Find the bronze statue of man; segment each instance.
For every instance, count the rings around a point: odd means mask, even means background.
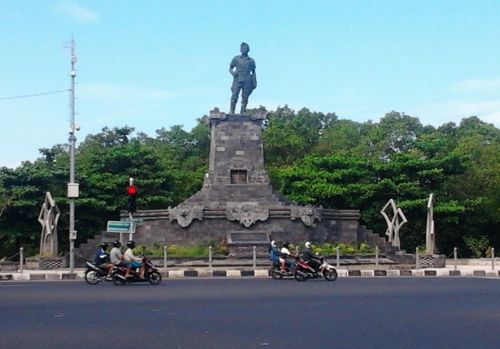
[[[256,67],[254,60],[248,56],[249,46],[246,42],[242,42],[240,47],[241,55],[235,56],[230,63],[229,71],[233,77],[233,83],[231,89],[232,93],[231,102],[230,113],[234,115],[236,105],[240,91],[242,99],[240,113],[242,114],[246,112],[246,107],[248,102],[248,98],[257,85],[256,75],[255,71]]]

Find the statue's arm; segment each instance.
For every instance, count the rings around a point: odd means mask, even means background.
[[[229,69],[229,73],[234,77],[236,77],[236,70],[234,69],[236,66],[235,60],[234,57],[230,64]]]
[[[256,70],[255,63],[254,63],[251,72],[252,70],[252,77],[253,87],[254,89],[258,86],[257,85]]]

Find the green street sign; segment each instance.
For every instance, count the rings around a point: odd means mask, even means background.
[[[107,224],[107,232],[110,233],[135,233],[135,223],[133,222],[119,221],[108,221]]]

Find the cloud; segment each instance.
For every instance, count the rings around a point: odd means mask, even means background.
[[[444,123],[451,121],[457,123],[462,119],[473,115],[478,117],[483,121],[494,124],[496,127],[500,127],[500,99],[492,99],[479,101],[465,100],[459,100],[447,102],[437,103],[417,107],[409,111],[409,115],[417,116],[424,124],[428,123],[434,126],[438,126]]]
[[[80,23],[94,23],[99,22],[100,18],[99,14],[96,12],[82,6],[74,2],[60,2],[57,8],[58,11],[63,14],[68,16],[74,20]]]
[[[493,90],[497,92],[500,91],[500,78],[496,79],[474,79],[461,81],[456,84],[451,89],[456,92],[480,92],[491,91]]]
[[[161,89],[148,88],[133,86],[128,86],[105,83],[93,83],[89,84],[82,84],[77,86],[76,90],[80,95],[81,99],[87,99],[105,102],[125,101],[129,102],[150,101],[163,101],[173,97],[175,95],[169,91]]]

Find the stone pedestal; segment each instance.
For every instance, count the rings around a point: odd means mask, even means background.
[[[266,253],[270,239],[298,243],[309,241],[318,243],[329,242],[357,243],[361,240],[378,245],[385,244],[384,240],[377,240],[372,232],[359,225],[359,210],[340,210],[295,204],[281,194],[274,192],[264,166],[262,134],[262,123],[265,117],[265,111],[260,110],[254,115],[233,115],[221,113],[217,108],[210,113],[211,139],[209,165],[201,190],[177,206],[163,210],[138,211],[133,216],[142,220],[137,226],[134,238],[138,244],[150,245],[157,244],[194,244],[202,242],[227,240],[230,247],[230,253],[235,256],[252,255],[254,246],[258,247],[258,253]],[[122,218],[126,218],[127,213],[122,211]]]

